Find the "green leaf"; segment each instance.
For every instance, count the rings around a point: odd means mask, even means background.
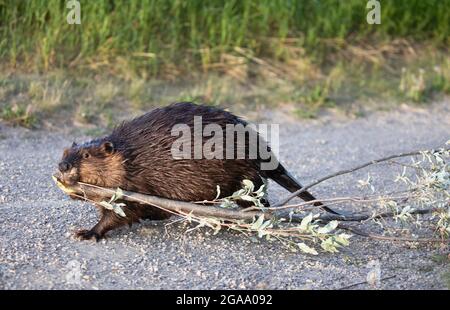
[[[239,197],[245,193],[247,192],[243,189],[241,189],[233,193],[231,197],[228,198],[237,198]]]
[[[115,198],[114,202],[115,201],[119,199],[123,198],[124,194],[122,189],[118,188],[117,187],[115,194]]]
[[[302,231],[306,231],[309,225],[313,219],[313,215],[314,214],[310,213],[302,220],[300,225],[299,228]]]
[[[113,209],[115,213],[122,217],[126,217],[126,215],[123,210],[122,207],[123,206],[125,206],[125,204],[121,203],[119,204],[115,204],[113,205]]]
[[[112,204],[108,202],[104,201],[100,201],[102,202],[97,203],[101,206],[109,210],[113,210],[114,208]]]
[[[254,193],[257,194],[259,197],[261,193],[263,195],[265,194],[266,184],[264,184]]]
[[[240,197],[242,200],[247,201],[253,201],[251,202],[255,201],[255,198],[248,195],[244,195]]]
[[[252,181],[247,179],[244,179],[242,182],[245,188],[249,190],[251,192],[253,192],[254,188],[254,185]]]
[[[260,228],[263,223],[264,219],[264,214],[261,214],[257,220],[252,224],[251,229],[254,230],[258,230]]]
[[[233,209],[239,208],[239,207],[236,203],[229,199],[225,198],[221,201],[220,207],[224,208]]]
[[[259,230],[264,230],[264,229],[269,227],[272,223],[272,221],[270,220],[265,221],[260,227]]]
[[[258,237],[261,238],[268,234],[266,231],[262,230],[258,230]]]
[[[322,241],[321,246],[324,250],[328,252],[335,253],[339,252],[337,248],[340,245],[334,241],[334,237],[330,237]]]
[[[348,239],[353,235],[343,233],[336,236],[335,237],[335,241],[339,243],[340,245],[344,246],[348,246],[350,243]]]
[[[337,222],[339,221],[333,220],[335,221],[330,221],[327,225],[320,228],[316,231],[320,234],[327,234],[331,232],[336,229],[339,223]]]
[[[318,253],[315,249],[310,247],[304,243],[297,243],[297,245],[301,251],[307,254],[318,255]]]

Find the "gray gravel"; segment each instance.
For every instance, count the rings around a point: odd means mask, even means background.
[[[32,131],[0,125],[0,289],[113,289],[134,288],[157,289],[311,289],[335,289],[366,280],[368,261],[379,260],[383,277],[396,276],[381,282],[381,289],[447,289],[443,274],[450,271],[450,264],[440,264],[433,260],[434,255],[448,253],[448,249],[441,249],[428,245],[415,246],[370,240],[355,236],[350,246],[337,254],[322,253],[316,257],[290,252],[277,243],[257,242],[232,232],[224,231],[214,236],[205,230],[185,234],[186,224],[147,221],[130,229],[124,228],[110,233],[109,238],[100,242],[75,240],[71,233],[78,228],[90,228],[96,221],[96,209],[88,204],[68,199],[53,183],[50,177],[64,147],[70,144],[76,134],[42,131]],[[351,120],[337,115],[327,115],[315,121],[300,121],[291,117],[289,108],[281,108],[274,112],[262,111],[254,119],[280,123],[280,159],[304,184],[315,178],[372,159],[393,153],[441,145],[450,138],[450,109],[448,101],[423,108],[399,107],[397,111],[372,113],[369,117]],[[355,181],[368,175],[366,170],[354,177],[344,177],[317,187],[313,192],[320,197],[359,193]],[[380,190],[392,178],[391,167],[382,165],[372,171],[376,181],[375,186]],[[282,189],[271,183],[270,195],[272,202],[288,194]],[[369,288],[365,283],[352,287],[356,289]]]

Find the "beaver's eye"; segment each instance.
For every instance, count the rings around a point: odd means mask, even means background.
[[[90,157],[89,153],[85,152],[84,154],[83,152],[83,158],[86,159]]]

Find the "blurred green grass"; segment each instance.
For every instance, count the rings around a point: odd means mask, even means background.
[[[324,43],[329,39],[341,39],[351,42],[361,40],[385,40],[397,38],[408,38],[414,40],[425,40],[433,44],[444,46],[449,43],[450,31],[450,0],[381,0],[381,25],[368,25],[366,21],[366,0],[305,0],[301,1],[285,0],[188,0],[149,0],[95,1],[81,0],[81,25],[69,25],[66,21],[68,11],[64,0],[34,0],[28,1],[0,0],[0,58],[12,65],[25,64],[28,69],[46,70],[82,64],[100,67],[105,65],[118,66],[125,62],[125,66],[133,71],[153,76],[168,74],[176,68],[184,72],[206,68],[213,63],[219,62],[223,54],[230,53],[237,47],[249,49],[255,57],[286,60],[291,56],[292,45],[306,49],[309,55],[324,60],[331,45]],[[293,44],[288,44],[293,37]]]

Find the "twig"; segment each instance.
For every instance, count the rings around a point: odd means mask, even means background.
[[[353,168],[340,171],[329,175],[312,182],[298,190],[294,192],[285,199],[278,202],[271,207],[281,207],[300,194],[306,191],[312,187],[329,179],[346,174],[362,169],[368,166],[383,162],[388,161],[395,158],[411,156],[420,155],[422,151],[414,151],[412,152],[402,153],[389,156],[375,160],[370,161]]]
[[[395,200],[409,198],[413,197],[410,195],[406,195],[407,192],[410,192],[410,190],[406,191],[402,191],[406,194],[402,196],[388,196],[395,193],[390,193],[384,194],[382,195],[386,197],[380,197],[380,195],[376,195],[363,197],[356,197],[358,196],[353,197],[349,196],[343,197],[338,197],[326,199],[318,199],[307,201],[292,205],[287,205],[276,207],[258,207],[254,206],[244,209],[245,211],[258,210],[278,210],[295,208],[299,208],[305,206],[311,205],[318,202],[326,203],[330,202],[335,203],[352,202],[361,203],[374,202],[386,200]],[[373,196],[375,198],[369,198]]]
[[[342,223],[339,223],[338,228],[344,229],[360,236],[366,237],[377,240],[389,241],[398,242],[408,242],[431,243],[441,243],[450,242],[450,239],[444,239],[422,238],[413,238],[403,237],[389,236],[385,236],[368,233],[360,229],[346,225]]]
[[[210,205],[204,206],[189,202],[178,201],[154,196],[127,191],[123,191],[123,200],[141,203],[145,203],[153,206],[174,212],[177,214],[183,213],[187,214],[192,213],[202,216],[209,216],[226,219],[243,220],[251,220],[264,214],[266,219],[286,217],[293,222],[301,222],[305,216],[296,214],[290,215],[285,211],[275,213],[258,211],[247,212],[240,210],[227,209]],[[90,196],[94,196],[107,199],[112,197],[116,191],[113,189],[100,187],[95,185],[80,182],[70,186],[64,185],[64,191],[76,196],[94,202],[86,197]],[[322,214],[317,218],[327,223],[333,220],[344,221],[364,221],[369,219],[394,216],[395,212],[386,212],[374,216],[367,214],[342,215],[328,214]],[[425,214],[434,211],[434,209],[420,209],[409,212],[412,214]],[[82,194],[83,196],[77,195]]]
[[[424,169],[426,168],[417,166],[411,164],[407,164],[399,162],[392,160],[388,162],[391,164],[393,164],[404,167],[411,168],[417,170],[422,169],[426,170]],[[430,170],[428,169],[427,169],[428,171]]]
[[[146,203],[156,207],[169,210],[178,213],[184,213],[188,214],[192,212],[197,215],[215,217],[227,219],[237,219],[252,220],[255,216],[259,216],[262,212],[244,212],[212,206],[202,206],[191,202],[177,201],[169,199],[148,195],[127,191],[123,191],[123,200],[141,203]],[[78,182],[77,184],[65,187],[77,193],[82,193],[86,196],[95,196],[105,198],[110,198],[115,193],[115,189],[103,188],[90,184]]]
[[[338,290],[342,290],[354,287],[354,286],[363,285],[361,284],[366,284],[367,282],[368,281],[364,281],[360,282],[352,284],[342,287],[338,288]],[[391,275],[393,276],[388,276],[384,278],[380,279],[380,281],[388,280],[389,279],[396,277],[396,275]]]
[[[127,191],[123,191],[124,200],[141,203],[146,203],[159,208],[173,212],[177,214],[183,213],[186,214],[192,213],[199,216],[204,216],[215,217],[224,219],[243,220],[251,220],[264,214],[266,219],[287,217],[293,222],[301,222],[305,216],[294,214],[291,216],[285,212],[278,212],[274,213],[258,211],[248,212],[223,208],[214,206],[204,206],[189,202],[177,201],[169,199],[132,192]],[[65,187],[70,190],[72,195],[79,193],[83,195],[88,200],[87,196],[95,196],[105,198],[111,198],[115,190],[81,182],[77,184]],[[330,214],[322,214],[317,218],[326,222],[334,220],[345,221],[363,221],[371,218],[371,215],[365,214],[358,214],[345,216]],[[433,209],[426,209],[422,210],[414,210],[410,214],[421,214],[430,213]],[[396,215],[393,212],[387,212],[378,215],[374,218],[385,217]]]

